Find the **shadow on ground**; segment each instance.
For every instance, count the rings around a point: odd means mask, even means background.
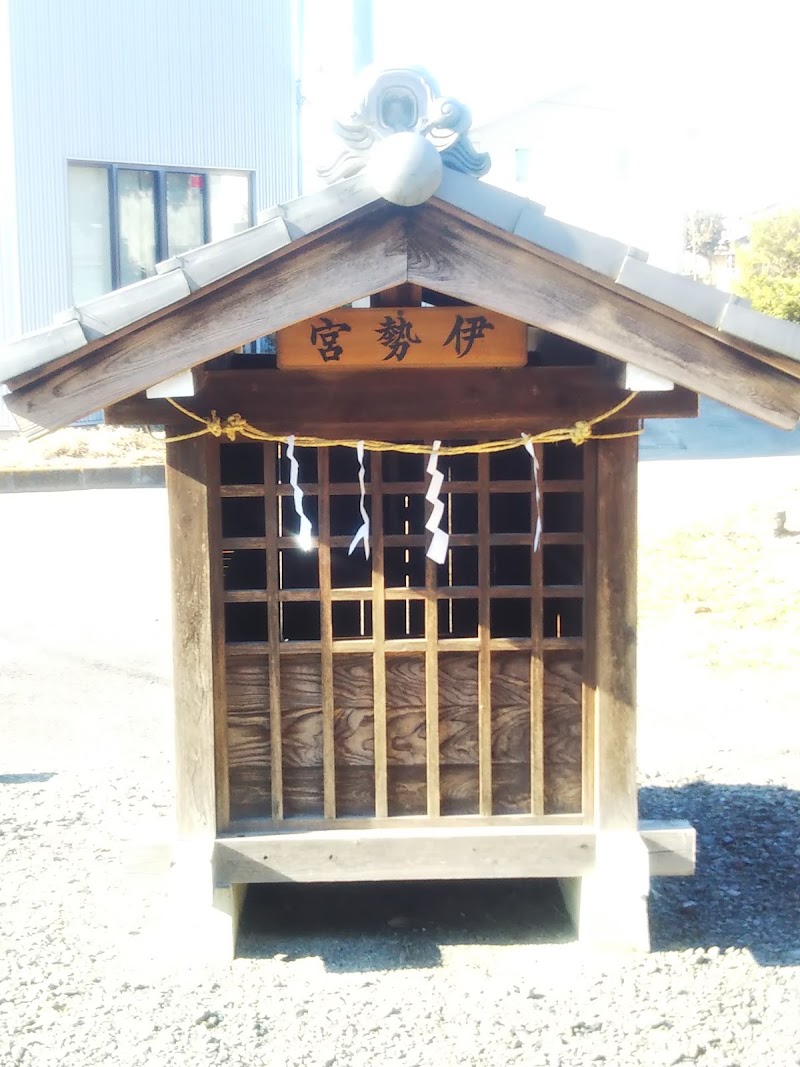
[[[236,955],[259,958],[283,954],[289,958],[320,957],[329,971],[375,971],[428,968],[440,966],[442,945],[480,945],[551,944],[574,940],[574,933],[554,881],[508,880],[503,881],[413,882],[368,884],[252,886],[249,891]]]
[[[800,455],[800,430],[788,431],[782,430],[703,397],[700,401],[699,416],[695,419],[656,419],[646,420],[644,433],[640,440],[640,460],[651,460],[751,458]]]
[[[692,878],[654,880],[650,908],[653,949],[665,950],[713,946],[747,948],[758,962],[767,965],[800,965],[800,857],[798,831],[800,824],[800,793],[779,786],[721,785],[700,781],[678,788],[647,788],[640,790],[640,810],[643,818],[661,819],[686,818],[695,826],[698,837],[696,875]]]
[[[0,774],[0,785],[18,785],[47,782],[54,777],[56,772],[31,772],[27,773],[20,773]]]
[[[431,968],[442,965],[442,947],[453,945],[538,945],[571,942],[575,937],[555,881],[510,880],[500,881],[312,885],[286,884],[251,887],[245,908],[237,954],[247,958],[320,958],[329,972],[358,972]],[[714,946],[747,948],[764,966],[800,964],[800,894],[798,884],[797,827],[800,823],[800,794],[780,787],[720,785],[698,782],[678,788],[644,788],[640,794],[642,818],[690,820],[698,831],[698,864],[695,878],[654,879],[650,902],[653,950],[670,951]]]

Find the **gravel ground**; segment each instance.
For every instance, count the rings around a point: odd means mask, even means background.
[[[800,718],[789,689],[756,672],[719,677],[696,661],[683,660],[676,638],[648,622],[641,635],[641,763],[643,815],[688,818],[699,828],[698,877],[656,881],[650,900],[654,953],[642,957],[592,954],[578,948],[551,883],[440,884],[423,886],[272,887],[250,892],[237,961],[226,967],[191,966],[159,955],[159,933],[168,919],[163,878],[129,873],[139,842],[166,840],[170,831],[170,710],[165,499],[159,489],[0,496],[0,551],[5,562],[0,620],[0,802],[0,937],[0,1065],[244,1065],[548,1065],[800,1065],[800,914],[798,856]],[[695,467],[648,463],[643,469],[643,503],[654,522],[686,521],[687,496],[669,495],[695,478],[698,506],[710,507],[708,487],[725,481]],[[729,480],[761,489],[790,469],[773,460]]]

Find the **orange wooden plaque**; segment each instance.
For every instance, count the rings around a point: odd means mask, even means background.
[[[329,368],[358,369],[400,366],[420,369],[451,367],[523,367],[527,360],[527,333],[525,324],[478,307],[417,307],[399,308],[340,308],[298,323],[277,333],[277,363],[279,368],[318,370]]]

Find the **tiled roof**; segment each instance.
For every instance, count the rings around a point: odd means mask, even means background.
[[[85,346],[159,313],[249,264],[262,260],[289,244],[379,200],[363,172],[323,190],[279,206],[262,215],[258,226],[160,263],[154,276],[63,312],[51,326],[8,343],[0,352],[0,380],[7,381],[42,368],[44,373],[49,362],[79,351]],[[800,326],[755,312],[746,302],[705,285],[648,264],[645,252],[550,217],[543,206],[474,178],[445,168],[442,183],[434,197],[467,215],[611,280],[614,286],[646,298],[691,318],[701,328],[719,331],[720,339],[735,345],[739,340],[800,362]]]

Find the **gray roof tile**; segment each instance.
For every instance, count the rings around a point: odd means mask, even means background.
[[[796,360],[800,361],[800,324],[779,319],[756,311],[746,304],[733,299],[727,306],[719,326],[720,331],[734,338],[738,338]]]
[[[54,324],[42,330],[28,334],[0,347],[0,380],[7,380],[32,370],[43,364],[80,349],[87,344],[88,339],[80,323],[75,318]]]
[[[177,269],[182,270],[191,291],[195,291],[243,267],[264,257],[292,241],[284,218],[277,216],[243,232],[198,248],[158,264],[155,268],[159,274],[168,274]]]
[[[436,199],[450,204],[495,226],[508,232],[514,232],[518,221],[524,212],[543,213],[544,207],[517,195],[487,183],[445,167],[440,185],[435,195]]]
[[[62,314],[62,316],[77,319],[83,326],[86,337],[90,340],[110,334],[174,303],[190,294],[190,289],[186,278],[179,268],[165,273],[157,274],[77,306]]]
[[[678,275],[628,256],[623,263],[616,280],[620,285],[673,308],[709,326],[717,328],[731,298],[729,294],[687,277]]]
[[[294,200],[282,205],[281,212],[293,239],[312,232],[380,199],[373,187],[368,183],[365,172],[361,172],[355,176],[333,184],[319,191]]]
[[[611,278],[616,279],[622,265],[632,250],[628,245],[554,219],[534,210],[523,212],[514,230],[515,235]]]

